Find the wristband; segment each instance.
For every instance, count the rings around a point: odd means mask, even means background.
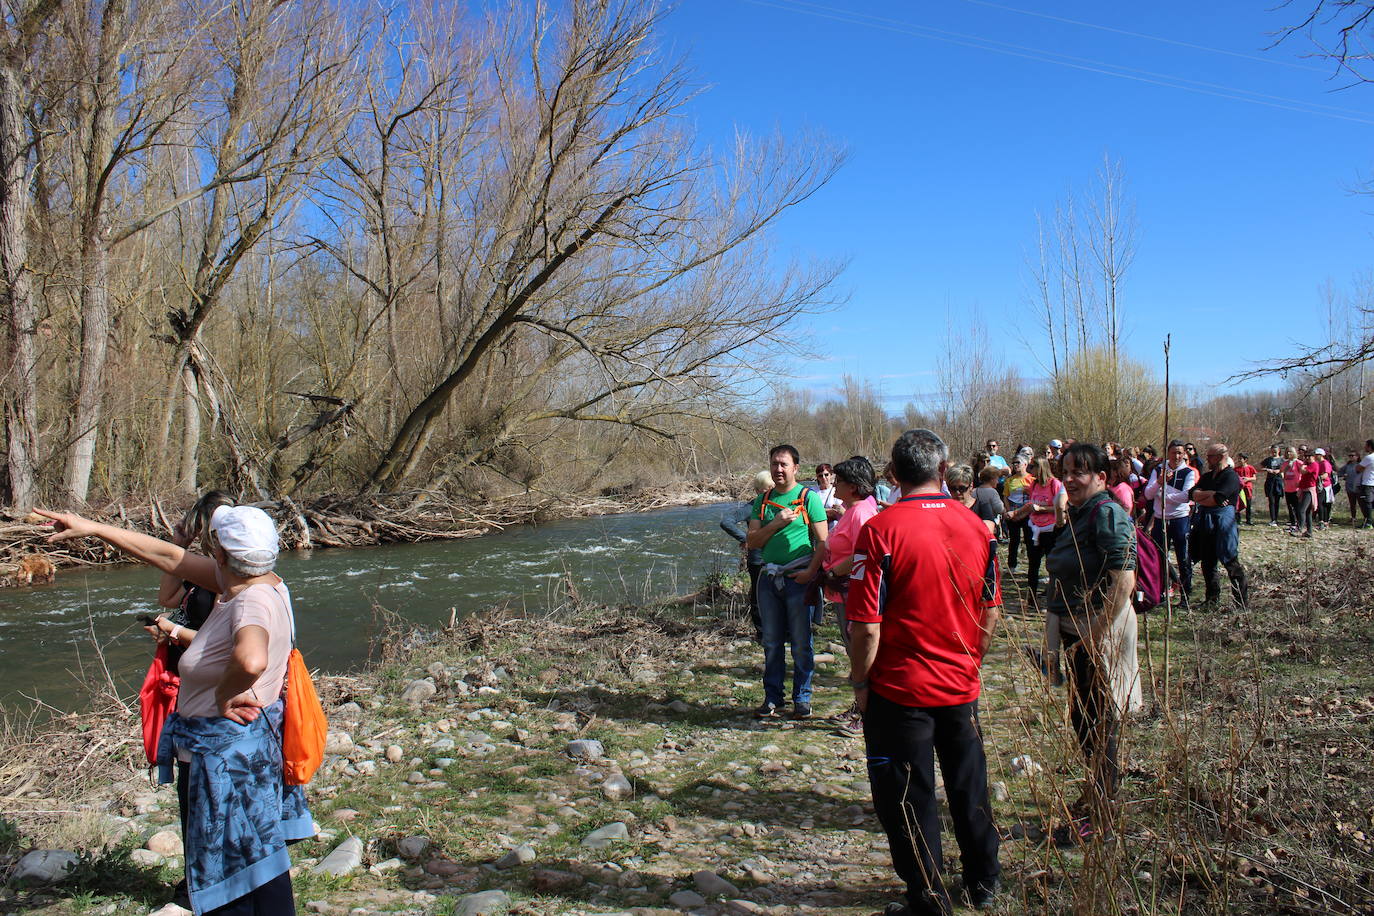
[[[179,641],[179,635],[182,628],[180,625],[176,625],[170,633],[169,636],[172,641]]]

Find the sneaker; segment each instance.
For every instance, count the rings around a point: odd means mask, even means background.
[[[1278,523],[1272,520],[1269,524],[1270,527],[1279,527]]]
[[[810,703],[797,701],[794,705],[794,709],[792,714],[792,718],[797,719],[806,719],[811,717],[812,713],[812,708]]]
[[[777,718],[780,714],[780,708],[771,702],[765,702],[753,712],[754,717],[759,719],[772,718]]]
[[[846,738],[862,738],[864,734],[862,716],[855,710],[838,717],[834,731],[836,735]]]
[[[1003,889],[1000,878],[994,878],[990,881],[979,882],[975,885],[966,887],[965,891],[969,906],[974,909],[981,910],[992,909],[995,904],[995,900],[1001,893]]]

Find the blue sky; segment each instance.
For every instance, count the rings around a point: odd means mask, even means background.
[[[1039,332],[1028,312],[1028,257],[1034,250],[1036,212],[1049,213],[1068,191],[1087,192],[1106,154],[1122,164],[1137,217],[1138,252],[1124,286],[1130,351],[1157,363],[1164,333],[1173,333],[1173,378],[1187,385],[1212,386],[1256,360],[1324,339],[1323,285],[1349,290],[1371,264],[1374,199],[1354,193],[1374,171],[1374,86],[1347,89],[1302,35],[1268,51],[1274,31],[1306,14],[1303,6],[1270,10],[1261,2],[1103,4],[1072,1],[684,0],[665,24],[666,47],[686,57],[704,91],[688,112],[705,141],[724,145],[738,128],[752,133],[821,131],[847,148],[850,159],[836,180],[782,223],[775,236],[784,254],[850,260],[839,286],[849,302],[812,323],[820,360],[796,367],[796,384],[824,394],[844,372],[870,379],[896,407],[933,390],[936,353],[950,315],[978,314],[1009,363],[1030,377],[1040,372],[1020,341]],[[1130,79],[1093,71],[1131,72]]]

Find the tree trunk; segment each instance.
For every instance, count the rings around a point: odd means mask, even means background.
[[[21,66],[12,59],[0,60],[0,304],[6,317],[6,376],[3,389],[6,442],[6,483],[10,503],[21,511],[31,508],[36,499],[35,463],[38,455],[36,374],[37,370],[36,324],[37,314],[27,262],[27,180],[26,135],[21,102]]]
[[[189,495],[197,494],[198,487],[198,449],[201,433],[200,403],[196,376],[188,362],[183,366],[182,375],[184,390],[184,415],[182,444],[180,454],[180,471],[178,485],[179,492]]]
[[[103,376],[111,327],[108,292],[109,256],[101,238],[90,237],[82,254],[81,326],[81,359],[78,375],[77,397],[73,414],[72,437],[67,456],[65,483],[68,499],[78,506],[86,501],[93,467],[103,389]]]

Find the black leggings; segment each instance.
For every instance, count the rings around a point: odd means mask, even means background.
[[[1041,533],[1038,544],[1029,539],[1026,547],[1029,563],[1028,584],[1033,593],[1038,591],[1041,565],[1042,560],[1052,549],[1059,532],[1058,527]]]
[[[1265,491],[1268,502],[1270,521],[1275,524],[1279,521],[1280,513],[1280,506],[1284,494],[1281,488],[1266,487]]]
[[[1310,535],[1312,528],[1313,503],[1312,494],[1309,490],[1285,493],[1288,505],[1292,527],[1296,530],[1304,530]]]

